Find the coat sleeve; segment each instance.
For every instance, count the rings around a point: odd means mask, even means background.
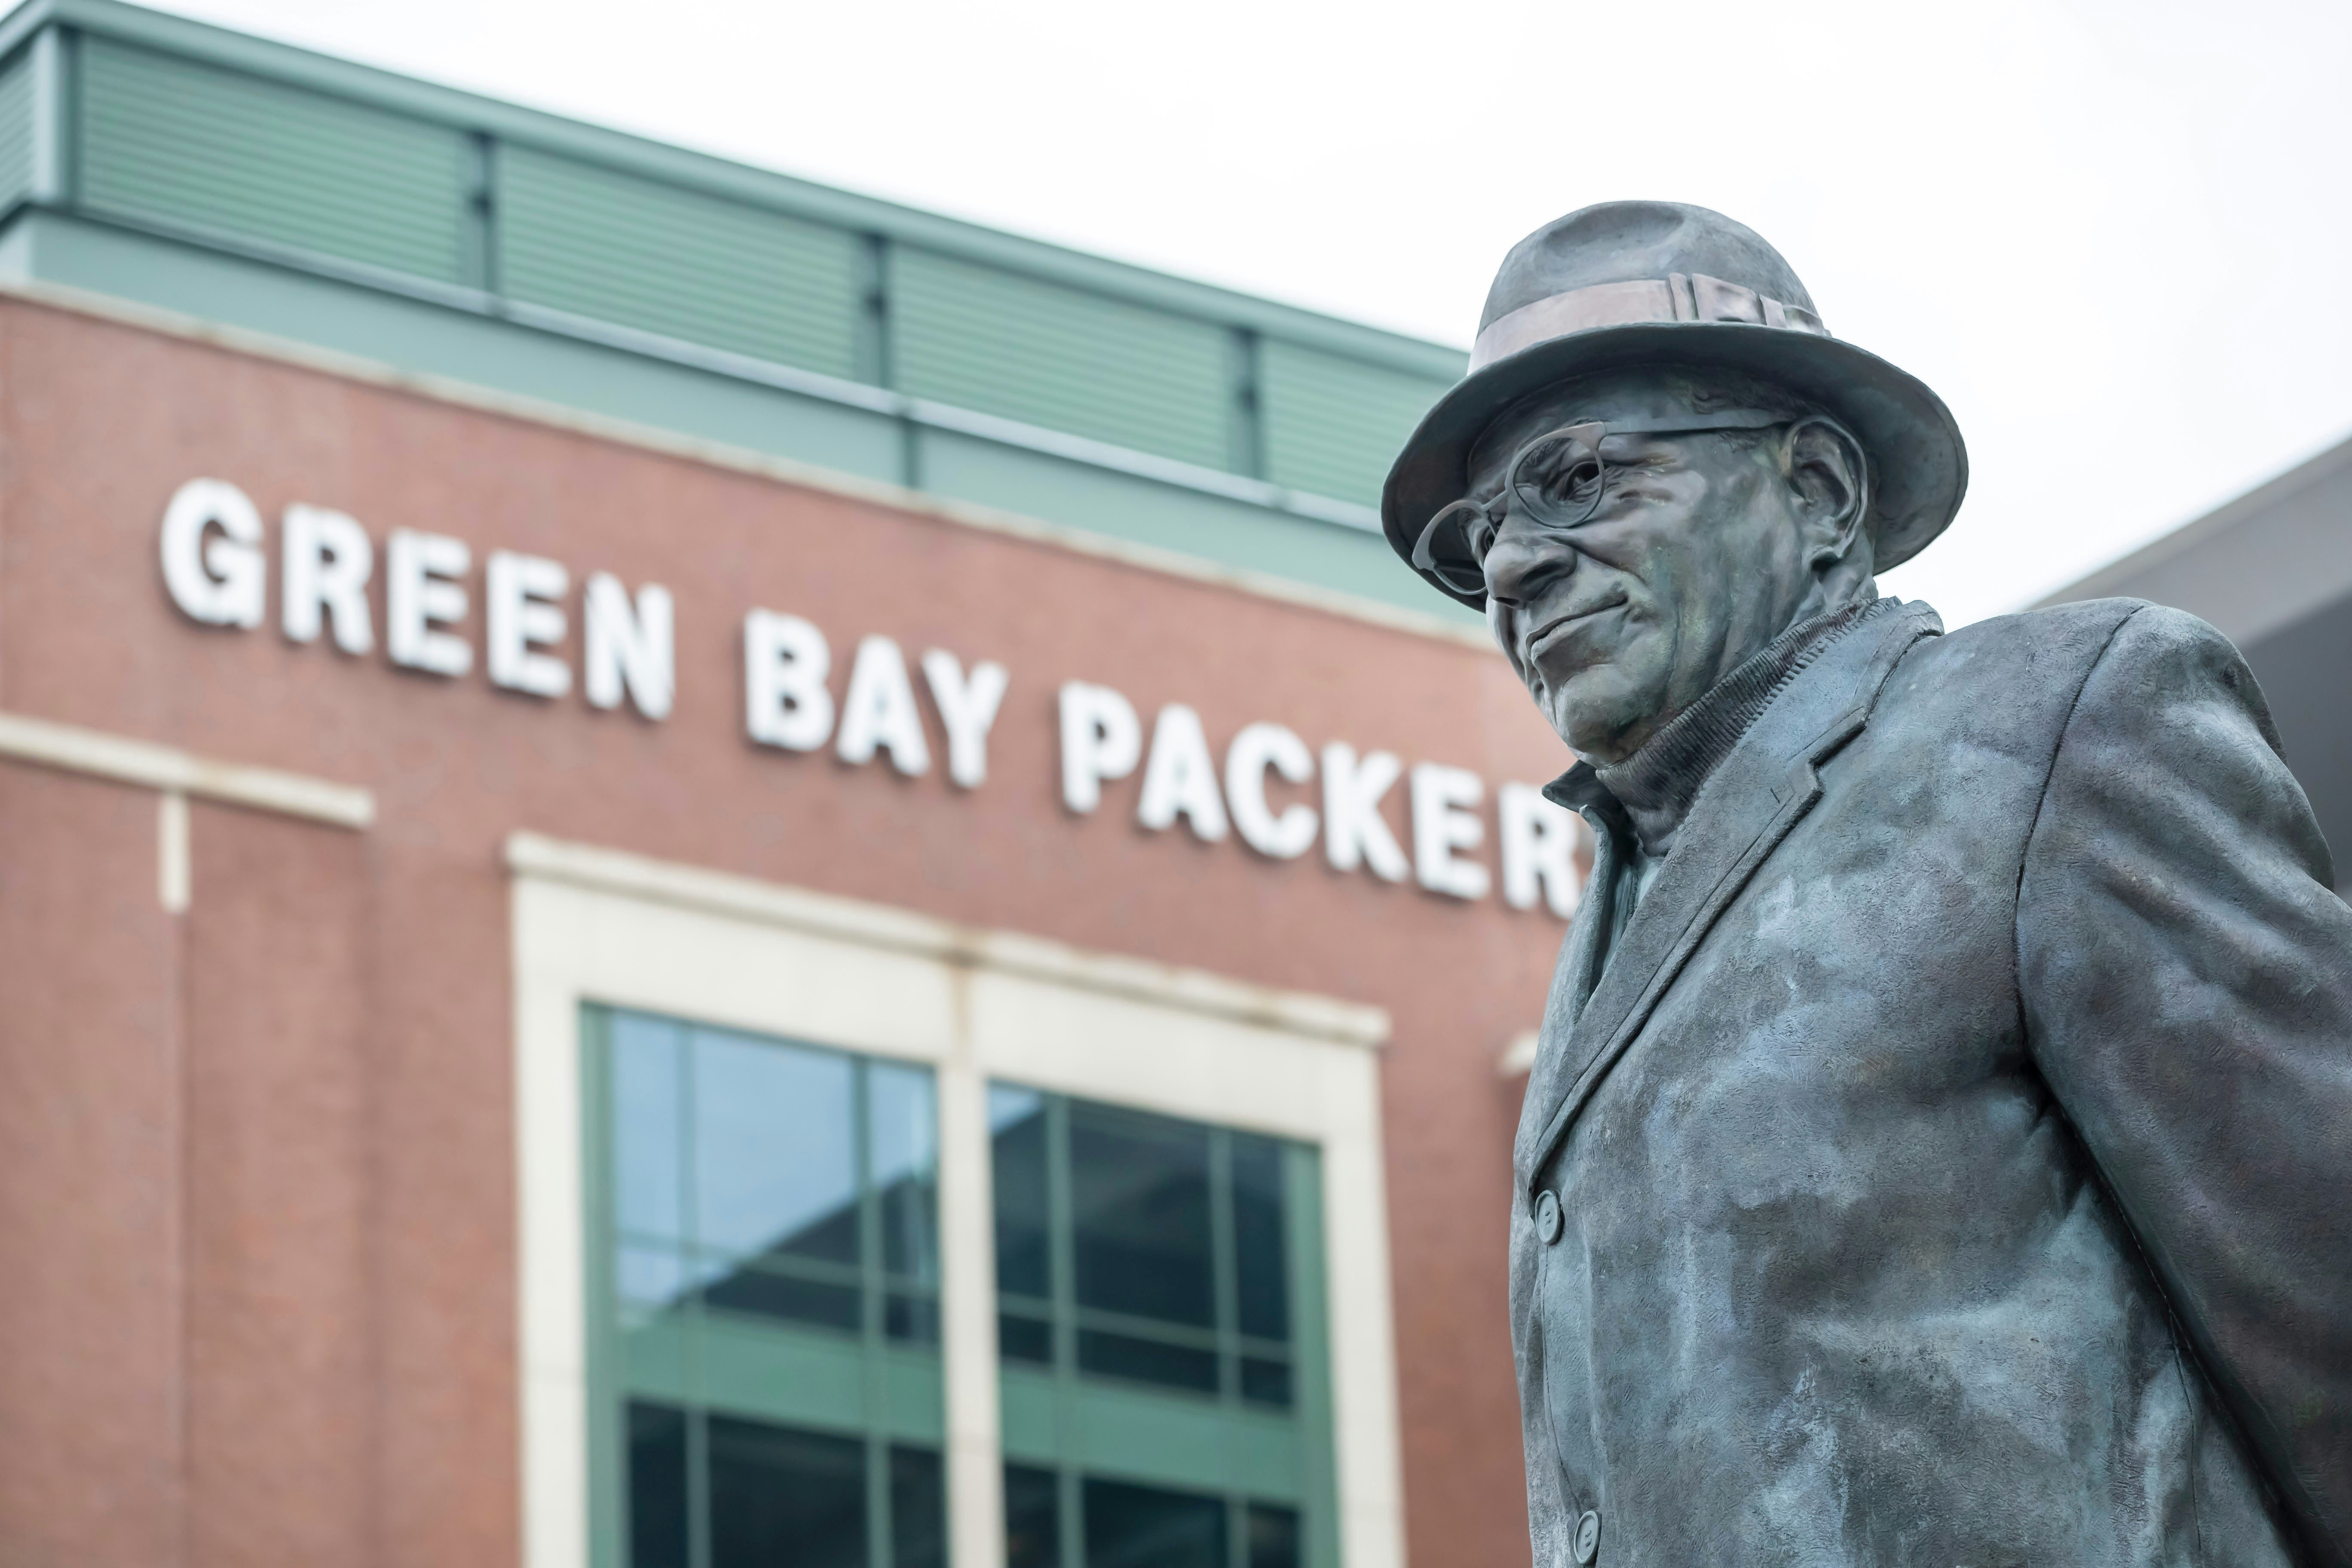
[[[2305,795],[2287,769],[2258,686],[2235,648],[2209,625],[2179,612],[2147,605],[2124,619],[2084,683],[2059,743],[2022,865],[2018,904],[2019,976],[2030,1050],[2137,1238],[2182,1331],[2277,1491],[2288,1521],[2322,1563],[2352,1562],[2352,910],[2335,894],[2328,852]]]

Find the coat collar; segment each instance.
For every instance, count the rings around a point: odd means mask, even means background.
[[[1545,790],[1549,799],[1584,814],[1596,834],[1595,866],[1554,983],[1514,1149],[1520,1192],[1528,1193],[1585,1101],[1623,1052],[1712,924],[1822,792],[1816,768],[1865,727],[1873,703],[1901,657],[1920,638],[1941,633],[1935,611],[1916,603],[1892,608],[1827,645],[1779,692],[1707,780],[1676,837],[1675,847],[1611,952],[1601,951],[1615,894],[1615,868],[1631,830],[1622,808],[1582,763]]]
[[[1824,648],[1866,620],[1894,611],[1895,601],[1873,598],[1813,616],[1787,629],[1722,678],[1695,703],[1657,731],[1637,752],[1614,766],[1595,768],[1598,782],[1624,806],[1644,854],[1663,855],[1708,779],[1772,700]]]

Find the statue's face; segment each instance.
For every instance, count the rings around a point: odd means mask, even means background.
[[[1577,753],[1602,765],[1622,761],[1745,658],[1822,604],[1822,545],[1854,531],[1830,513],[1840,498],[1810,493],[1802,461],[1792,467],[1789,426],[1742,436],[1719,432],[1608,437],[1608,480],[1598,509],[1578,527],[1545,526],[1512,500],[1483,562],[1493,631],[1549,723]],[[1528,442],[1568,424],[1668,418],[1696,413],[1681,379],[1653,370],[1595,378],[1511,411],[1484,436],[1471,458],[1472,498],[1485,501],[1503,492],[1507,467]]]

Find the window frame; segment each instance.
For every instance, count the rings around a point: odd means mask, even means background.
[[[1073,1103],[1128,1111],[1137,1109],[998,1079],[990,1086],[1040,1094],[1045,1120],[1050,1363],[999,1361],[1005,1400],[1003,1461],[1055,1477],[1059,1568],[1084,1568],[1086,1482],[1092,1480],[1136,1484],[1215,1498],[1226,1510],[1227,1568],[1247,1568],[1247,1515],[1255,1505],[1287,1509],[1297,1515],[1307,1568],[1336,1568],[1339,1561],[1324,1243],[1322,1157],[1318,1145],[1292,1138],[1271,1138],[1282,1152],[1291,1402],[1282,1408],[1246,1400],[1240,1388],[1240,1362],[1253,1341],[1240,1333],[1234,1263],[1232,1144],[1238,1128],[1184,1118],[1209,1137],[1217,1326],[1204,1334],[1217,1345],[1219,1387],[1213,1394],[1159,1387],[1081,1369],[1075,1337],[1093,1314],[1076,1302],[1069,1143]],[[1209,1473],[1181,1449],[1206,1444],[1224,1456],[1219,1473]],[[1269,1452],[1279,1427],[1287,1427],[1287,1454]],[[1264,1484],[1288,1461],[1287,1485]]]
[[[519,832],[507,840],[513,942],[519,1412],[524,1568],[584,1568],[590,1561],[589,1324],[580,1005],[602,1003],[933,1066],[940,1109],[941,1322],[949,1552],[955,1568],[1003,1568],[1003,1456],[985,1084],[991,1078],[1314,1144],[1320,1150],[1331,1415],[1330,1468],[1338,1557],[1351,1568],[1402,1568],[1402,1492],[1378,1056],[1390,1026],[1382,1009],[939,920],[906,910]]]
[[[628,1460],[624,1432],[629,1403],[644,1400],[672,1405],[688,1417],[688,1518],[709,1528],[703,1429],[709,1416],[755,1420],[860,1442],[865,1452],[866,1526],[869,1568],[888,1568],[895,1561],[891,1487],[894,1448],[924,1448],[945,1460],[940,1346],[890,1340],[885,1318],[890,1295],[908,1292],[887,1271],[882,1247],[882,1196],[875,1183],[870,1116],[872,1070],[877,1066],[922,1071],[931,1079],[933,1112],[937,1113],[937,1074],[929,1065],[701,1022],[675,1015],[584,1000],[580,1005],[582,1136],[586,1274],[583,1286],[588,1321],[586,1433],[590,1457],[588,1552],[591,1568],[628,1568]],[[764,1319],[718,1308],[723,1333],[754,1346],[766,1340],[778,1351],[833,1363],[856,1362],[860,1409],[852,1416],[823,1401],[728,1399],[699,1388],[699,1343],[714,1310],[697,1289],[680,1313],[680,1374],[670,1387],[638,1384],[629,1373],[614,1266],[625,1236],[614,1215],[614,1025],[625,1014],[678,1029],[679,1073],[690,1081],[689,1056],[696,1032],[845,1058],[850,1066],[851,1143],[861,1259],[856,1266],[859,1326],[854,1332]],[[690,1170],[696,1159],[689,1101],[682,1097],[679,1158]],[[684,1237],[671,1243],[690,1264],[696,1253]],[[936,1309],[940,1292],[935,1281],[927,1293]]]

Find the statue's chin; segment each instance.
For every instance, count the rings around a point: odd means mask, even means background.
[[[1622,667],[1606,663],[1577,673],[1558,686],[1536,693],[1538,702],[1554,730],[1579,757],[1603,767],[1622,760],[1635,749],[1627,739],[1644,730],[1644,719],[1657,706],[1624,679]]]

